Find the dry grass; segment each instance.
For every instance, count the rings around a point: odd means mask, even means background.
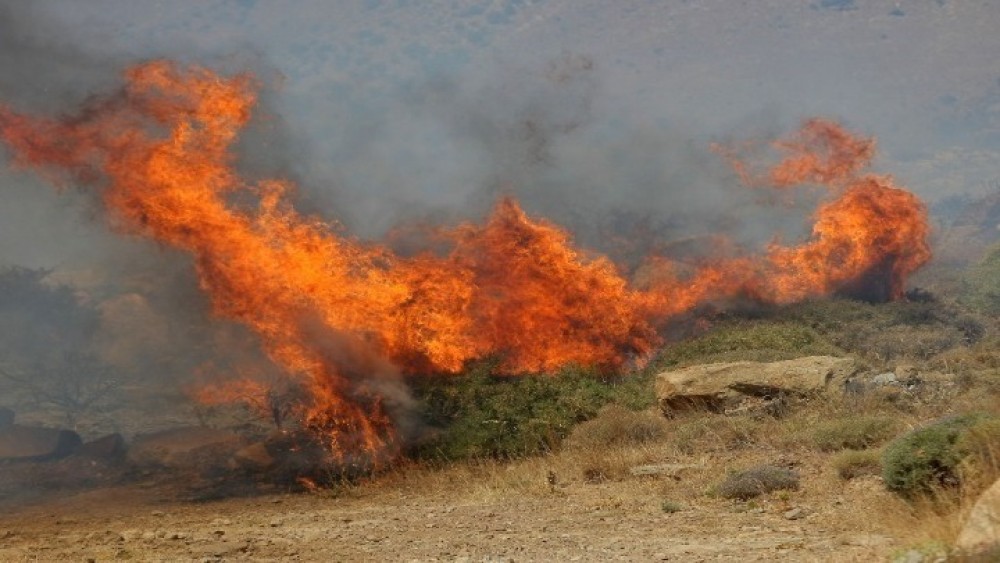
[[[876,476],[880,474],[881,470],[881,462],[878,452],[870,450],[848,450],[839,453],[831,459],[831,465],[841,479],[849,480],[864,476]]]

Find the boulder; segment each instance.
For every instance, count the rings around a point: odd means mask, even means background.
[[[730,411],[738,412],[741,404],[748,398],[771,400],[815,395],[845,382],[857,369],[854,359],[825,356],[815,356],[775,362],[738,362],[709,364],[662,372],[656,376],[656,392],[661,407],[666,414],[681,410],[703,408],[718,412]]]
[[[15,414],[13,410],[5,407],[0,407],[0,430],[14,424]]]
[[[70,455],[76,451],[82,443],[80,436],[75,432],[71,431],[11,424],[4,428],[0,428],[0,461],[42,461],[62,458]]]
[[[973,507],[955,544],[955,548],[968,553],[976,553],[989,550],[1000,545],[1000,480],[998,480],[980,496]]]
[[[235,452],[233,456],[233,460],[236,466],[249,470],[261,470],[269,468],[274,465],[276,461],[263,443],[257,442],[242,448]]]
[[[128,452],[128,460],[136,465],[145,466],[156,466],[172,468],[191,468],[223,465],[243,445],[240,437],[232,432],[204,427],[180,427],[149,434],[140,435],[135,438]]]
[[[95,459],[111,460],[121,458],[126,453],[126,446],[124,438],[119,433],[115,433],[84,443],[76,453],[79,456]]]

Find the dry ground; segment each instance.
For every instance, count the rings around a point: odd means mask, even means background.
[[[654,446],[605,451],[598,462],[614,477],[601,483],[587,483],[581,469],[593,462],[586,452],[573,451],[506,464],[489,462],[438,469],[422,467],[399,468],[372,481],[334,491],[235,498],[212,502],[191,502],[177,485],[153,484],[104,489],[59,499],[43,499],[0,515],[0,561],[97,560],[299,560],[310,561],[417,560],[524,561],[671,560],[678,561],[733,560],[871,561],[885,558],[908,543],[901,531],[906,525],[903,505],[885,491],[876,476],[842,482],[832,471],[824,454],[750,450],[717,455],[667,456],[666,448]],[[777,460],[795,466],[803,478],[800,491],[773,494],[748,502],[712,498],[704,492],[730,468]],[[652,461],[701,465],[672,476],[622,476],[620,468]],[[803,518],[791,520],[784,516],[792,508],[803,508]],[[672,502],[679,512],[664,511],[664,501]],[[548,471],[556,474],[556,486],[548,484]]]

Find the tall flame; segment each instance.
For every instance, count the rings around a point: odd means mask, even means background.
[[[811,240],[798,247],[772,246],[765,255],[714,261],[685,274],[665,258],[651,258],[651,280],[642,290],[630,286],[613,262],[575,250],[567,233],[554,224],[528,216],[512,198],[501,199],[484,225],[464,224],[440,233],[449,245],[443,256],[428,252],[407,258],[339,234],[320,219],[301,215],[289,203],[290,184],[275,179],[248,185],[234,170],[231,147],[255,106],[255,82],[249,74],[223,78],[206,69],[156,60],[128,70],[124,91],[66,120],[26,117],[0,105],[0,135],[13,150],[14,163],[48,172],[55,181],[98,186],[114,228],[185,250],[193,256],[199,279],[216,315],[241,322],[256,332],[268,356],[309,393],[299,415],[306,427],[323,436],[334,456],[366,455],[373,459],[392,454],[397,446],[394,428],[378,390],[377,373],[385,359],[404,370],[457,372],[470,359],[500,352],[507,372],[550,371],[571,362],[614,368],[634,358],[646,358],[660,342],[655,327],[708,301],[744,297],[781,304],[838,291],[871,278],[884,282],[886,297],[901,298],[907,277],[929,259],[925,208],[915,196],[892,185],[891,178],[862,174],[874,153],[874,142],[855,138],[835,124],[820,120],[807,121],[801,133],[777,144],[788,156],[766,176],[769,184],[783,188],[804,182],[828,185],[835,197],[817,210]]]

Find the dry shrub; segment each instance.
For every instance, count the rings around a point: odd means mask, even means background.
[[[637,412],[618,405],[609,405],[601,410],[597,417],[576,426],[565,442],[566,448],[586,450],[614,446],[637,445],[661,440],[668,434],[669,424],[661,415],[647,411]]]
[[[874,475],[878,475],[881,471],[881,463],[877,452],[869,450],[846,450],[836,455],[832,460],[832,464],[838,475],[841,479],[848,480],[863,476]]]
[[[882,416],[854,416],[820,422],[812,430],[811,441],[813,446],[821,451],[835,451],[847,449],[854,450],[862,450],[882,443],[894,436],[898,432],[900,425],[898,419]]]
[[[688,455],[704,452],[724,451],[745,448],[758,442],[760,433],[766,424],[758,420],[741,417],[728,417],[707,413],[696,413],[674,426],[670,439],[679,452]]]
[[[747,500],[771,492],[781,490],[799,490],[799,477],[796,472],[780,467],[769,465],[761,465],[748,469],[730,474],[724,481],[715,486],[712,492],[721,498]]]

